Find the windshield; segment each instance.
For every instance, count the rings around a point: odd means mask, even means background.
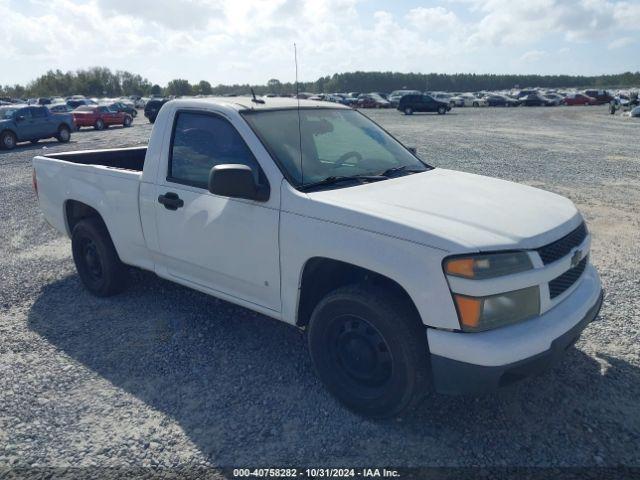
[[[299,109],[300,121],[297,109],[266,111],[248,111],[243,113],[244,117],[286,173],[289,179],[298,187],[311,184],[333,177],[371,175],[378,175],[387,170],[399,167],[422,171],[429,168],[392,137],[365,116],[351,109]]]
[[[3,107],[5,108],[0,108],[0,119],[4,120],[9,119],[11,119],[14,113],[17,109],[13,107]]]

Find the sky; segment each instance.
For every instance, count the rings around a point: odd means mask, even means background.
[[[308,81],[336,73],[359,70],[454,73],[584,74],[589,75],[640,70],[640,0],[436,0],[432,1],[380,0],[0,0],[0,84],[26,83],[51,69],[70,70],[99,66],[134,72],[162,85],[175,78],[185,78],[194,83],[205,78],[213,84],[264,83],[274,77],[284,82],[295,80],[293,43],[298,44],[299,80]]]

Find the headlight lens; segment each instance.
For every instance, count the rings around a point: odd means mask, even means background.
[[[522,289],[485,297],[471,297],[453,293],[462,330],[472,332],[483,331],[518,322],[540,314],[539,286],[533,286]]]
[[[457,257],[446,260],[444,266],[446,274],[471,279],[485,279],[503,276],[529,270],[533,268],[530,258],[526,252],[512,252],[510,253],[502,253],[470,256],[466,257]]]

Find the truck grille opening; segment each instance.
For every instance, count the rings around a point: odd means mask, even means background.
[[[552,299],[560,295],[573,285],[577,281],[584,271],[588,260],[588,256],[580,260],[580,263],[549,282],[549,286],[550,298]]]
[[[587,236],[587,229],[585,224],[583,221],[578,227],[568,234],[560,239],[545,246],[538,248],[537,251],[545,265],[552,263],[569,254],[571,250],[581,244]]]

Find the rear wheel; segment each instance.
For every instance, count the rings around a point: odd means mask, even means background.
[[[412,115],[413,113],[413,109],[411,107],[408,107],[404,108],[404,111],[405,115]]]
[[[79,221],[73,229],[72,238],[72,252],[77,271],[84,286],[94,295],[104,297],[113,295],[123,290],[126,284],[127,271],[125,266],[120,260],[106,228],[102,222],[95,217]]]
[[[69,127],[63,125],[59,128],[58,133],[56,137],[58,141],[62,143],[66,143],[70,141],[71,136],[71,132],[69,128]]]
[[[124,118],[123,127],[130,127],[132,123],[132,118],[128,116]]]
[[[94,125],[94,129],[97,130],[103,130],[105,127],[104,121],[102,119],[98,119],[95,123]]]
[[[17,138],[15,134],[10,131],[5,131],[0,134],[0,146],[4,149],[11,150],[15,148],[17,142]]]
[[[313,364],[318,375],[329,391],[341,402],[354,411],[370,417],[381,418],[397,415],[418,404],[424,396],[428,382],[428,349],[425,333],[414,311],[403,301],[384,290],[362,285],[354,285],[340,288],[327,295],[314,310],[308,327],[308,343]]]
[[[447,110],[445,106],[439,106],[437,110],[437,112],[440,116],[441,115],[445,114]]]
[[[473,102],[472,106],[475,107],[479,107],[479,103],[477,102]]]
[[[137,117],[137,113],[138,114],[137,110],[133,109],[135,110],[132,110],[131,114],[133,118]]]

